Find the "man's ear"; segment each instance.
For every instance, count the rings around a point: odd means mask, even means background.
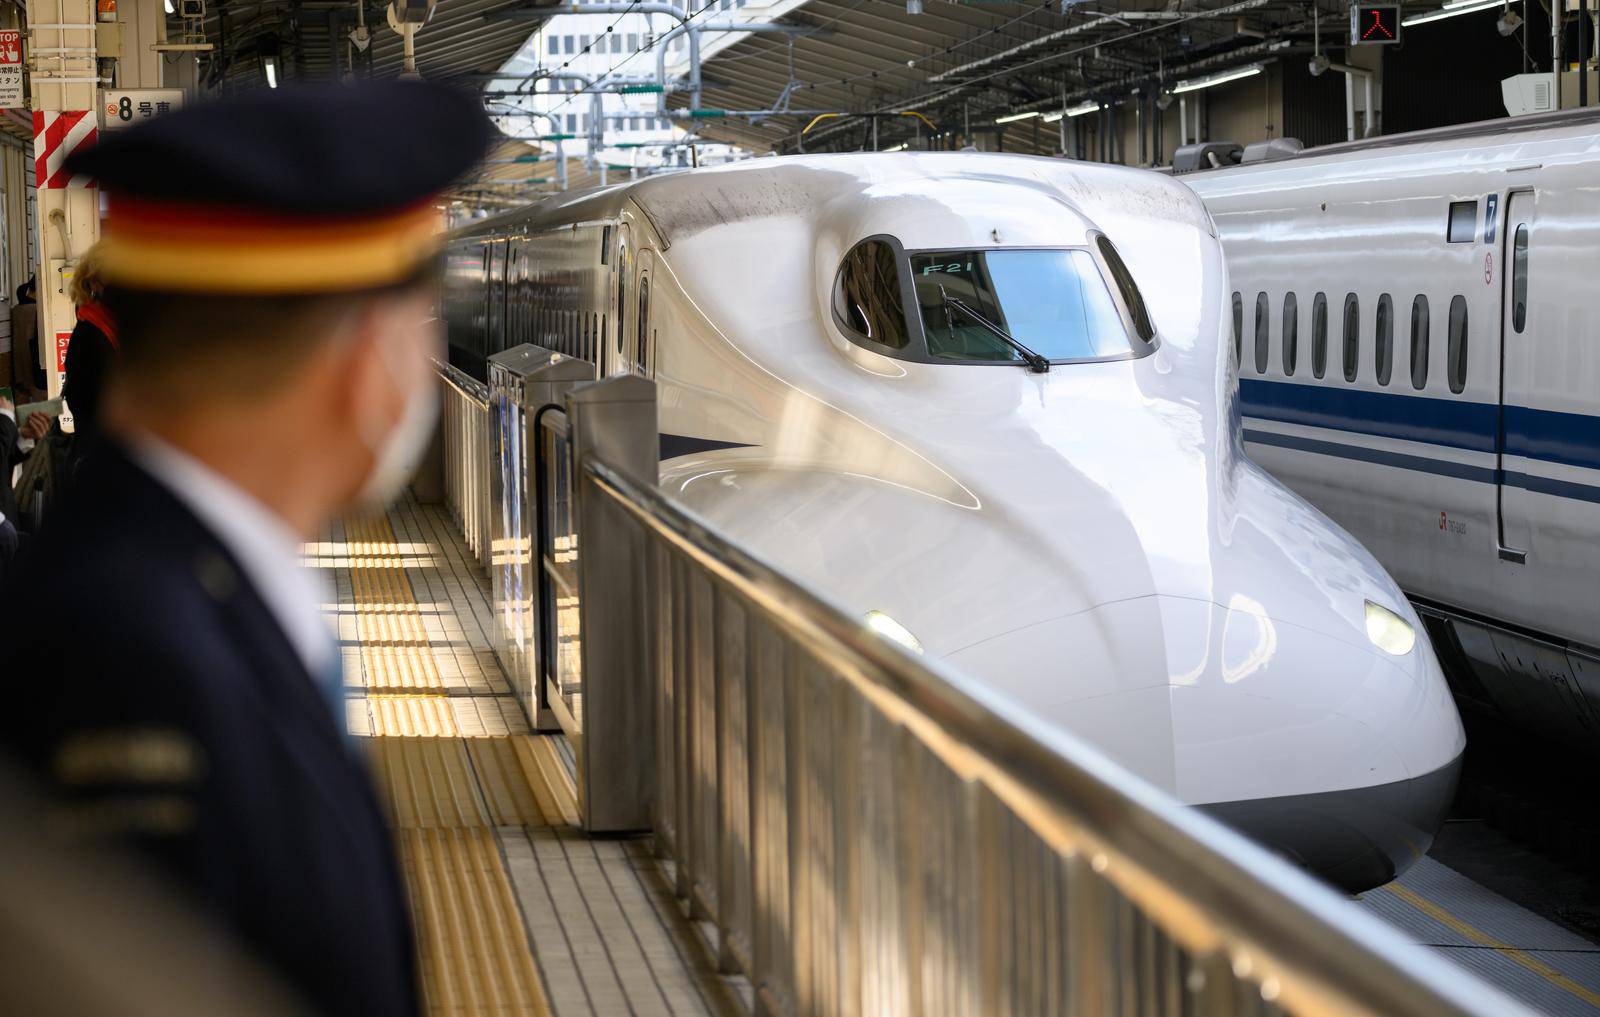
[[[384,332],[380,314],[372,301],[364,301],[348,311],[340,322],[330,349],[336,352],[331,368],[334,373],[333,382],[339,394],[343,413],[358,429],[371,427],[374,420],[384,420],[391,417],[394,385],[383,359],[383,351],[379,348]]]

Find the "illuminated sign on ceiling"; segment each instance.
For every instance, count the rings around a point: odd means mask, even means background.
[[[1393,44],[1399,43],[1401,32],[1399,4],[1357,4],[1350,8],[1351,18],[1350,45]]]

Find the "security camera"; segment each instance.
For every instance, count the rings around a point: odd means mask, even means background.
[[[1523,19],[1515,12],[1508,8],[1497,21],[1496,26],[1500,35],[1508,37],[1515,33],[1523,24]]]
[[[1327,56],[1319,53],[1315,55],[1309,62],[1308,67],[1309,73],[1313,76],[1319,76],[1330,68],[1330,61]]]

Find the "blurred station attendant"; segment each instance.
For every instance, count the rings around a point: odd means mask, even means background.
[[[481,158],[494,134],[475,95],[418,82],[260,90],[193,106],[105,138],[69,161],[69,172],[96,177],[108,198],[99,254],[121,356],[101,404],[102,437],[5,587],[0,623],[14,701],[0,717],[0,747],[29,769],[55,801],[57,827],[79,838],[130,845],[154,861],[190,899],[253,952],[317,1013],[402,1015],[418,1012],[411,929],[391,840],[361,754],[347,736],[338,647],[319,607],[332,594],[300,561],[303,544],[343,510],[383,505],[397,493],[432,428],[435,392],[428,359],[440,345],[430,305],[439,259],[437,196]]]

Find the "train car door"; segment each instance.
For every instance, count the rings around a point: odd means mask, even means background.
[[[526,246],[522,236],[518,235],[508,239],[506,246],[505,287],[502,330],[497,350],[502,351],[513,347],[522,341],[520,337],[523,319],[526,294],[524,278],[527,261]]]
[[[491,241],[488,246],[488,264],[489,284],[486,288],[488,305],[486,311],[486,348],[489,353],[499,352],[505,348],[504,341],[508,242],[500,241]]]
[[[653,261],[653,253],[647,250],[640,250],[637,255],[637,294],[635,299],[636,313],[635,364],[638,371],[648,377],[653,373],[654,344],[650,318],[650,291]]]
[[[1518,451],[1527,448],[1526,435],[1522,433],[1523,408],[1533,404],[1532,384],[1536,353],[1533,341],[1538,334],[1534,311],[1538,301],[1530,299],[1530,267],[1535,257],[1535,193],[1528,189],[1508,193],[1505,217],[1499,240],[1501,272],[1500,346],[1501,354],[1497,484],[1498,488],[1499,557],[1506,561],[1525,564],[1530,546],[1530,522],[1526,490],[1506,483],[1507,471],[1516,474]]]

